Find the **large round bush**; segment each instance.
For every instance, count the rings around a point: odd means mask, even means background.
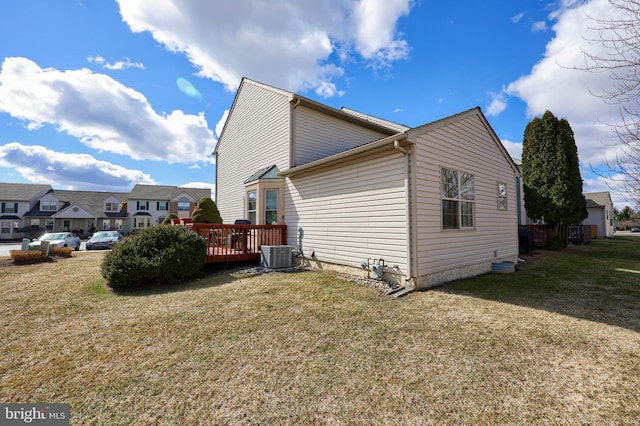
[[[192,278],[198,274],[205,262],[207,246],[205,241],[194,232],[182,226],[156,226],[138,231],[115,246],[112,251],[106,254],[101,267],[102,276],[107,280],[108,285],[115,289],[120,289],[137,286],[160,284],[173,284]]]

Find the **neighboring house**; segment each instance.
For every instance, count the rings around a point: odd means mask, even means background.
[[[33,208],[24,215],[25,226],[38,226],[47,232],[70,231],[75,233],[82,237],[88,236],[92,229],[112,229],[127,232],[129,228],[126,206],[127,193],[83,191],[59,190],[51,189],[48,193],[41,197]]]
[[[137,228],[148,227],[161,223],[169,213],[174,213],[180,217],[189,217],[199,199],[212,196],[210,189],[185,188],[170,186],[135,185],[130,193],[112,192],[56,190],[49,185],[39,185],[8,183],[0,183],[0,198],[2,205],[2,213],[0,217],[0,239],[20,239],[25,235],[19,228],[34,226],[48,232],[55,231],[72,231],[85,238],[94,230],[118,230],[124,233],[128,233]]]
[[[597,237],[602,238],[613,236],[615,232],[614,215],[614,210],[612,200],[609,192],[598,192],[594,193],[585,193],[588,216],[582,223],[584,225],[597,225]]]
[[[0,183],[0,240],[13,240],[22,238],[23,233],[19,230],[25,225],[23,222],[23,216],[38,204],[40,198],[52,189],[51,185],[39,184],[22,184]]]
[[[245,217],[257,224],[282,223],[287,224],[287,239],[300,257],[317,266],[355,272],[363,261],[384,259],[385,271],[384,278],[419,288],[490,271],[493,261],[517,261],[518,247],[516,180],[519,171],[478,107],[416,128],[410,128],[346,109],[337,110],[296,94],[243,78],[215,150],[216,162],[216,201],[225,223]]]
[[[207,197],[211,197],[211,189],[185,188],[169,186],[143,185],[137,184],[128,196],[127,210],[133,219],[132,225],[132,229],[149,227],[161,223],[171,212],[182,218],[190,217],[193,210],[197,202],[202,198]]]

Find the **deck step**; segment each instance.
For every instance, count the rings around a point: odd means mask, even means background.
[[[401,290],[393,292],[391,295],[391,296],[395,298],[399,298],[404,296],[414,291],[414,289],[412,288],[408,288],[402,287]]]

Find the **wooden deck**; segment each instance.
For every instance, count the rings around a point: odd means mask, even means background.
[[[259,261],[261,257],[261,246],[286,245],[286,225],[247,225],[225,224],[183,223],[183,225],[188,227],[203,237],[208,244],[206,262],[211,263],[242,261]]]

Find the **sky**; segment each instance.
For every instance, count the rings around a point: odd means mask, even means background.
[[[617,208],[628,204],[624,192],[614,191],[604,178],[594,175],[590,169],[616,156],[611,123],[619,120],[620,105],[610,105],[594,94],[602,93],[613,84],[607,74],[584,71],[584,51],[597,54],[602,47],[591,41],[595,38],[593,18],[608,18],[618,12],[605,0],[510,0],[445,2],[438,0],[46,0],[0,1],[0,182],[51,184],[55,189],[129,192],[135,184],[171,185],[214,189],[215,159],[212,154],[242,76],[300,94],[335,108],[345,107],[413,127],[479,106],[507,150],[514,158],[521,158],[523,133],[528,122],[549,110],[559,118],[567,118],[575,134],[585,192],[610,191]]]

